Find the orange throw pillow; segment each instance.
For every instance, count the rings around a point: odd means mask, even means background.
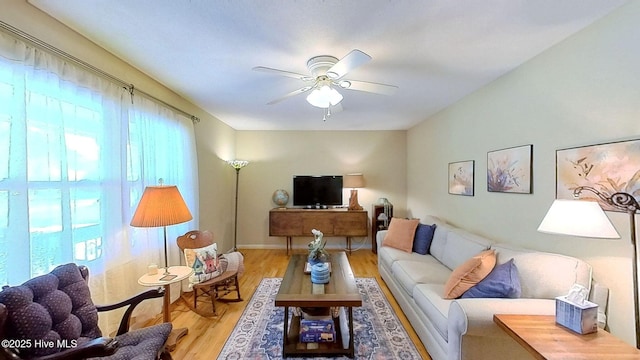
[[[444,299],[456,299],[469,289],[485,278],[492,270],[495,266],[496,260],[495,250],[491,249],[482,252],[463,263],[453,271],[445,285],[444,292]]]
[[[389,226],[388,231],[383,240],[382,245],[391,247],[410,253],[412,252],[414,238],[417,227],[419,223],[419,219],[412,219],[392,218]]]

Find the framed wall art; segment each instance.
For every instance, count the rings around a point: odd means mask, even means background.
[[[574,193],[575,189],[582,186],[590,188],[608,197],[617,192],[624,192],[632,195],[636,200],[640,201],[640,139],[624,141],[557,150],[556,155],[556,199],[574,199]],[[603,209],[609,211],[621,211],[620,209],[610,206],[591,191],[581,191],[577,198],[598,201]]]
[[[473,159],[468,161],[453,162],[448,164],[448,190],[449,194],[469,196],[474,196],[474,163]]]
[[[517,193],[528,194],[532,193],[532,166],[533,144],[526,145],[488,152],[487,157],[487,191],[492,192]]]

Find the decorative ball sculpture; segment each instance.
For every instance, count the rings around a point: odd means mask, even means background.
[[[272,198],[273,202],[280,207],[285,207],[287,204],[289,200],[289,195],[287,191],[282,189],[280,189],[273,192]]]

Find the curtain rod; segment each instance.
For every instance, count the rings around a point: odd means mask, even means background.
[[[11,35],[19,38],[41,49],[70,61],[98,75],[124,87],[133,94],[134,90],[140,94],[169,108],[191,119],[193,123],[199,123],[200,119],[196,116],[188,113],[148,93],[138,89],[133,85],[94,66],[70,54],[47,43],[8,24],[0,20],[0,28]]]

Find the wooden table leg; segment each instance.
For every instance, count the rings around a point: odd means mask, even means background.
[[[353,358],[355,354],[354,337],[354,333],[353,314],[353,310],[351,306],[349,306],[348,309],[348,317],[349,339],[349,358]]]
[[[170,351],[174,350],[179,339],[188,334],[188,328],[176,328],[178,329],[173,329],[168,338],[166,344],[166,348]],[[165,291],[163,299],[163,322],[171,322],[170,303],[170,283],[164,286]]]
[[[283,347],[283,357],[286,357],[286,351],[288,343],[288,333],[289,324],[288,326],[289,319],[289,307],[285,305],[284,310],[284,316]]]

